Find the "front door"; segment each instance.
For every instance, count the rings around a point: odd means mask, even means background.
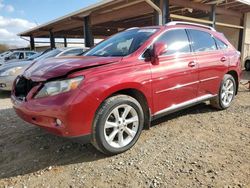
[[[167,50],[164,54],[159,57],[159,65],[151,65],[152,77],[152,82],[154,105],[155,109],[154,115],[158,115],[165,112],[173,110],[186,104],[191,101],[197,97],[197,92],[199,83],[198,78],[198,68],[196,58],[192,54],[187,34],[185,29],[173,29],[165,32],[156,42],[163,42],[167,45]]]

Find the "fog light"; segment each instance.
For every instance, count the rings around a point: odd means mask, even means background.
[[[60,119],[56,119],[56,124],[57,126],[61,126],[62,125],[62,121]]]

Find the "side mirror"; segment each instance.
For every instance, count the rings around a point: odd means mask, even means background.
[[[11,59],[9,57],[5,57],[4,60],[6,61]]]
[[[153,46],[152,60],[152,64],[158,65],[159,63],[159,56],[167,52],[167,46],[166,44],[161,42],[162,43],[155,43]]]

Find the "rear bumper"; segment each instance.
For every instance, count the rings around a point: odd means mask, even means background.
[[[13,84],[15,79],[16,79],[16,76],[7,76],[1,77],[0,75],[0,90],[9,91],[13,90],[12,89]]]

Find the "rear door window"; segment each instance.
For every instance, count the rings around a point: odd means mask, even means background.
[[[191,37],[192,42],[191,42],[194,52],[205,52],[210,51],[217,50],[217,48],[215,42],[210,33],[205,32],[203,31],[191,29],[188,29],[188,31]]]
[[[160,37],[157,41],[158,42],[162,42],[166,44],[167,45],[167,49],[166,53],[162,54],[163,55],[171,55],[175,54],[186,53],[190,52],[190,46],[187,34],[185,30],[183,29],[175,29],[177,30],[172,30],[168,31],[161,36]]]

